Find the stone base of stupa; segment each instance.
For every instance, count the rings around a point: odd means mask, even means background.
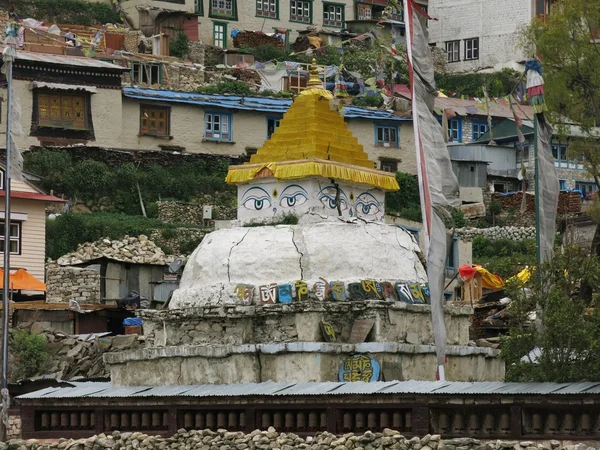
[[[228,384],[270,381],[283,382],[307,382],[388,380],[435,380],[436,360],[431,320],[430,306],[380,301],[322,302],[311,301],[303,303],[264,305],[225,305],[175,310],[141,312],[147,348],[138,351],[106,354],[105,361],[110,369],[112,382],[116,385],[157,385]],[[504,379],[504,363],[497,358],[498,350],[469,346],[468,331],[471,308],[447,306],[445,313],[447,336],[447,353],[446,378],[451,381],[497,381]]]

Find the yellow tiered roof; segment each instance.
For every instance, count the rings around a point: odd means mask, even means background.
[[[375,186],[388,191],[399,190],[394,174],[376,170],[375,165],[350,131],[338,111],[330,107],[331,94],[323,88],[318,78],[316,63],[313,59],[310,80],[306,88],[294,101],[270,139],[251,158],[249,163],[239,166],[230,166],[226,181],[232,184],[248,182],[256,177],[271,176],[277,179],[295,179],[319,176]]]

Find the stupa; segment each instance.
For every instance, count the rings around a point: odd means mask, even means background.
[[[238,225],[209,233],[190,257],[167,310],[138,312],[143,320],[147,349],[105,355],[114,385],[158,385],[259,382],[362,381],[417,379],[435,380],[436,362],[427,281],[418,244],[404,228],[384,224],[384,192],[399,189],[394,174],[379,171],[348,129],[329,92],[323,89],[313,62],[310,81],[280,122],[279,127],[247,164],[230,167],[226,181],[238,186]],[[491,381],[504,379],[504,366],[493,349],[469,346],[468,330],[471,307],[445,307],[448,349],[447,380]],[[283,225],[291,216],[297,224]]]

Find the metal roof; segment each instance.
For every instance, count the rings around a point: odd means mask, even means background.
[[[259,383],[219,385],[177,386],[136,386],[114,387],[109,383],[101,382],[91,382],[73,383],[74,387],[51,387],[19,396],[18,399],[77,398],[115,398],[134,397],[139,398],[188,397],[229,397],[252,396],[279,396],[302,395],[308,396],[329,395],[370,395],[409,394],[452,395],[579,395],[600,394],[600,383],[591,382],[569,383],[516,383],[494,382],[457,382],[421,381],[412,380],[406,381],[372,382],[374,383],[358,382],[347,383],[335,382],[280,383],[270,381]]]
[[[124,71],[128,71],[129,69],[107,62],[98,59],[78,56],[59,55],[44,53],[38,53],[18,50],[17,53],[16,60],[23,61],[37,62],[89,68],[110,69]]]
[[[288,99],[278,99],[266,97],[246,97],[231,95],[224,95],[193,93],[188,93],[164,90],[158,90],[123,87],[123,93],[124,97],[148,101],[157,101],[187,104],[245,111],[257,111],[284,114],[293,103]],[[344,118],[360,118],[372,120],[401,121],[411,121],[411,118],[400,117],[389,111],[381,110],[375,110],[353,107],[344,107]]]

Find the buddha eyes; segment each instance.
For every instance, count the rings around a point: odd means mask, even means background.
[[[356,214],[362,216],[376,216],[381,210],[380,204],[378,200],[371,194],[367,192],[360,194],[356,200],[354,207]]]
[[[247,209],[254,210],[260,210],[270,208],[271,204],[271,199],[268,193],[264,189],[257,187],[253,187],[248,190],[244,195],[241,201],[242,206]]]
[[[318,194],[318,198],[325,208],[337,209],[336,199],[337,195],[337,189],[333,186],[329,186],[322,189]],[[348,201],[344,192],[340,190],[339,195],[339,202],[341,211],[344,211],[348,209]]]
[[[308,194],[305,189],[297,185],[290,185],[284,189],[280,196],[279,205],[284,208],[289,208],[301,205],[305,203],[308,199]]]

